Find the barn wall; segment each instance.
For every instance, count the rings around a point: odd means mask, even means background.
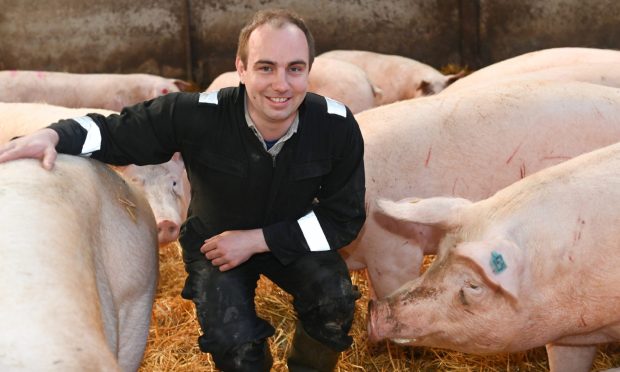
[[[559,46],[579,46],[620,49],[620,2],[613,0],[517,0],[511,1],[493,0],[226,0],[49,0],[0,0],[0,69],[30,69],[78,72],[149,73],[197,81],[203,88],[220,72],[232,70],[238,33],[243,23],[258,9],[270,7],[287,7],[295,10],[304,17],[315,35],[318,53],[333,49],[362,49],[407,56],[438,67],[453,63],[478,68],[528,51]]]

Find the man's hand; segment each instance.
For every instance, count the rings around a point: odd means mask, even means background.
[[[263,235],[262,229],[249,230],[227,231],[206,240],[201,248],[201,252],[205,254],[205,256],[214,266],[218,266],[220,271],[227,271],[239,265],[247,260],[256,253],[265,252],[269,251]]]
[[[0,145],[0,163],[12,160],[24,158],[31,158],[40,159],[44,168],[48,170],[52,170],[57,154],[55,148],[59,140],[58,134],[53,129],[45,128],[26,136],[18,138],[5,144]]]

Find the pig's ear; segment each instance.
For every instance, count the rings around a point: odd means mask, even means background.
[[[378,212],[400,221],[405,221],[440,227],[446,229],[459,225],[459,216],[462,209],[472,204],[469,200],[460,198],[438,197],[433,198],[423,199],[408,198],[395,202],[384,199],[377,200]]]
[[[428,81],[422,80],[419,86],[418,85],[418,90],[420,90],[421,91],[423,96],[427,96],[436,94],[432,86]]]
[[[193,82],[176,79],[174,81],[173,79],[173,84],[182,92],[201,92],[200,88],[197,84]]]
[[[464,70],[462,70],[455,74],[447,75],[446,74],[446,78],[445,87],[446,87],[450,85],[456,81],[460,79],[466,75],[466,71]]]
[[[495,286],[499,287],[516,301],[518,298],[521,280],[525,266],[523,249],[516,245],[515,243],[505,239],[497,239],[493,240],[461,243],[455,249],[456,254],[469,260],[475,264],[483,274],[486,279]]]
[[[183,164],[183,161],[182,156],[180,152],[175,152],[170,160],[170,161],[178,163]]]

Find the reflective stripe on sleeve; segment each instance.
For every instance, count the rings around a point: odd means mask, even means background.
[[[297,221],[299,225],[311,251],[325,251],[330,250],[329,244],[325,236],[317,218],[314,212],[312,211],[301,218]]]
[[[327,97],[324,97],[326,101],[327,105],[327,109],[328,113],[333,114],[335,114],[343,117],[346,118],[346,109],[345,105],[340,102]]]
[[[90,117],[86,116],[71,119],[77,122],[87,131],[87,135],[81,151],[80,155],[90,156],[92,152],[100,150],[101,146],[101,134],[99,128],[94,121]]]
[[[200,93],[199,98],[199,102],[202,103],[214,104],[217,105],[218,103],[218,96],[219,89],[218,91],[206,92],[204,92]]]

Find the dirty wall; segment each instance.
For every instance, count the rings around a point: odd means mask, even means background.
[[[271,7],[283,7],[295,10],[304,17],[314,34],[318,53],[333,49],[361,49],[406,56],[439,68],[451,63],[477,68],[526,52],[550,47],[575,46],[620,49],[620,1],[612,0],[374,0],[230,0],[224,1],[206,0],[0,0],[0,69],[28,69],[64,71],[82,73],[150,73],[195,81],[204,88],[220,72],[232,70],[238,33],[243,24],[256,10]]]

